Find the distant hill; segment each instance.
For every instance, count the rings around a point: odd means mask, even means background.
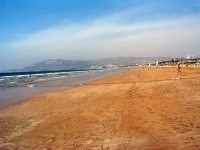
[[[50,59],[40,62],[30,65],[22,69],[27,70],[55,70],[70,69],[85,68],[89,68],[91,63],[91,61],[85,61],[69,60],[64,60],[55,58],[51,58],[53,59]]]
[[[98,63],[102,65],[109,64],[124,65],[132,65],[139,64],[143,63],[141,64],[150,63],[155,63],[157,61],[164,61],[173,59],[170,57],[171,58],[167,57],[115,57],[111,58],[105,58],[98,60]]]
[[[173,58],[165,57],[115,57],[111,58],[105,58],[98,60],[92,60],[88,61],[82,60],[66,60],[54,58],[45,60],[45,61],[38,62],[21,69],[15,70],[8,70],[11,71],[32,71],[51,70],[63,70],[80,69],[89,68],[94,67],[92,68],[104,67],[107,65],[114,65],[121,66],[134,65],[143,63],[154,63],[157,61],[163,61],[170,60]]]

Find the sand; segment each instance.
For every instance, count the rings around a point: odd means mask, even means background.
[[[61,92],[49,93],[30,99],[9,107],[0,112],[0,150],[13,149],[48,149],[46,150],[55,149],[82,149],[86,150],[109,149],[151,150],[166,149],[172,150],[176,149],[193,150],[200,150],[200,67],[181,67],[182,75],[176,75],[176,67],[164,67],[163,70],[153,67],[148,70],[147,68],[134,69],[124,73],[102,79]]]

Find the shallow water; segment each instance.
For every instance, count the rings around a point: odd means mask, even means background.
[[[103,72],[107,70],[105,69],[86,69],[82,70],[68,70],[46,71],[28,72],[22,72],[4,73],[0,73],[0,89],[6,88],[9,87],[18,86],[24,84],[26,84],[30,82],[34,82],[46,80],[52,80],[61,78],[66,77],[70,77],[76,75],[89,74],[95,72]]]
[[[50,79],[40,78],[41,79],[32,83],[23,85],[21,86],[5,88],[0,90],[0,109],[1,109],[24,100],[37,96],[44,93],[61,91],[74,87],[80,86],[80,84],[82,84],[97,80],[103,78],[116,74],[126,71],[126,69],[125,69],[119,68],[121,69],[116,69],[103,71],[86,73],[76,74],[72,74],[69,76],[64,76],[57,78]]]

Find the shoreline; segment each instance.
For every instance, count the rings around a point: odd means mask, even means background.
[[[167,149],[177,149],[181,150],[190,149],[200,149],[200,121],[199,117],[200,111],[200,88],[199,84],[200,76],[200,68],[181,68],[182,76],[176,76],[176,67],[166,67],[162,70],[158,68],[153,67],[148,70],[147,67],[128,71],[91,82],[90,83],[63,91],[44,94],[26,101],[11,106],[1,111],[0,116],[0,120],[2,123],[0,127],[0,148],[5,149],[67,149],[83,149],[87,150],[108,149],[114,150],[115,149],[140,149],[144,150]],[[173,78],[180,78],[180,80],[173,80]]]
[[[6,88],[0,90],[0,102],[1,102],[0,106],[0,110],[10,106],[13,104],[29,99],[36,97],[42,94],[54,92],[64,91],[65,90],[79,86],[81,84],[87,83],[107,77],[120,73],[127,71],[127,69],[121,68],[119,69],[108,70],[104,72],[97,72],[89,74],[79,75],[68,77],[58,79],[46,80],[39,82],[33,82],[19,86]]]

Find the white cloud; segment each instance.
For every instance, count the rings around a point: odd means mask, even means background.
[[[137,51],[141,53],[144,57],[146,51],[149,51],[149,49],[163,49],[170,44],[172,49],[178,49],[183,46],[181,44],[173,45],[174,41],[183,41],[189,43],[184,39],[188,39],[192,43],[191,39],[195,40],[199,34],[199,27],[195,24],[196,18],[192,19],[185,19],[156,22],[152,22],[137,24],[120,25],[114,24],[101,23],[100,25],[96,24],[75,26],[76,27],[67,27],[55,28],[40,32],[30,36],[26,39],[17,42],[11,43],[7,45],[7,49],[14,49],[20,52],[25,55],[32,54],[30,55],[35,55],[36,52],[47,52],[49,56],[51,55],[58,55],[63,56],[63,52],[67,53],[66,56],[67,57],[74,53],[74,58],[77,52],[77,58],[81,58],[81,55],[88,52],[94,53],[101,53],[103,47],[108,54],[114,55],[113,52],[117,55],[124,55],[120,51],[120,47],[125,53],[127,52],[134,56]],[[134,53],[130,53],[130,48],[137,48]],[[104,55],[102,54],[96,57],[104,57]],[[89,56],[82,59],[88,59],[91,57]],[[146,44],[149,47],[145,47]],[[163,51],[163,55],[165,54]]]
[[[129,11],[95,20],[89,24],[64,25],[53,28],[30,35],[26,38],[20,41],[12,42],[2,47],[5,51],[4,59],[11,60],[10,56],[17,57],[18,60],[23,59],[27,59],[27,61],[32,60],[35,62],[39,59],[41,60],[54,57],[66,59],[97,59],[105,57],[126,56],[185,56],[191,53],[196,55],[200,55],[199,49],[200,47],[199,41],[200,37],[200,26],[199,28],[200,18],[197,16],[189,16],[185,18],[174,19],[162,21],[141,22],[125,24],[119,24],[114,21],[109,19],[113,17],[120,19],[121,17],[129,15]],[[131,12],[136,13],[142,10],[144,8],[137,8],[139,9]]]
[[[98,24],[101,24],[102,22],[113,23],[113,22],[118,23],[122,23],[124,20],[126,23],[127,19],[128,17],[129,19],[134,21],[134,16],[141,16],[141,14],[146,14],[151,13],[159,9],[160,9],[161,6],[157,3],[144,4],[139,6],[135,5],[134,2],[129,2],[129,7],[127,9],[111,14],[95,20],[94,22]],[[120,5],[124,6],[123,5],[124,2],[120,2],[120,4],[118,5]],[[127,1],[126,4],[127,6]]]

